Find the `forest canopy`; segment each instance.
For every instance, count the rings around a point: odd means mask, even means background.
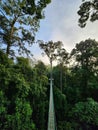
[[[40,60],[36,61],[31,59],[28,57],[23,57],[22,54],[30,55],[30,51],[26,45],[30,45],[34,44],[36,32],[38,31],[40,24],[40,20],[44,18],[44,10],[51,1],[52,0],[16,0],[18,1],[10,0],[2,0],[0,3],[0,130],[46,130],[47,128],[49,103],[50,81],[50,77],[51,67]],[[55,42],[51,40],[52,41],[45,42],[41,40],[38,41],[39,46],[48,57],[51,65],[54,60],[58,63],[52,67],[54,103],[55,109],[56,120],[57,130],[98,130],[98,66],[98,42],[94,39],[88,38],[90,39],[83,40],[76,44],[76,46],[69,52],[65,49],[63,45],[64,43],[60,41]],[[97,20],[98,4],[97,0],[83,0],[83,2],[78,13],[80,16],[79,23],[81,27],[84,27],[89,19],[93,21]],[[16,56],[17,50],[20,55]],[[16,57],[15,60],[11,57]]]
[[[68,58],[63,59],[64,61],[62,65],[60,61],[54,68],[53,66],[53,75],[54,81],[53,79],[54,99],[55,110],[57,122],[57,128],[61,130],[66,129],[80,129],[84,130],[91,129],[89,130],[98,129],[98,119],[96,115],[98,115],[98,57],[98,42],[91,39],[86,40],[76,44],[76,47],[72,49],[71,53],[66,55]],[[0,129],[25,130],[29,129],[30,130],[43,130],[47,129],[48,108],[49,102],[49,89],[50,67],[46,65],[41,61],[35,62],[34,60],[32,64],[28,58],[21,57],[17,57],[17,62],[13,62],[13,60],[9,58],[1,49],[0,51],[0,108]],[[70,62],[74,60],[75,64],[70,66]],[[62,78],[60,77],[62,72]],[[59,60],[60,57],[56,59]]]

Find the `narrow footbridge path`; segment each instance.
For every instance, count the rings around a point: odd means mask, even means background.
[[[49,108],[48,121],[48,130],[57,130],[56,127],[55,113],[54,108],[54,104],[53,93],[52,80],[50,80],[50,95],[49,104]]]

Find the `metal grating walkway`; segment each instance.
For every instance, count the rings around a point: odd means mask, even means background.
[[[52,83],[52,79],[50,82],[50,96],[49,105],[49,109],[48,122],[48,130],[56,130],[55,116],[54,107],[53,93]]]

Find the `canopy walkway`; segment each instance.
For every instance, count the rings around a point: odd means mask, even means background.
[[[56,120],[55,115],[54,104],[53,91],[53,82],[52,69],[52,62],[53,58],[51,55],[50,60],[51,69],[50,78],[50,92],[49,103],[49,107],[48,120],[48,129],[46,130],[57,130],[56,125]]]
[[[55,115],[54,106],[53,92],[53,87],[52,86],[53,82],[52,84],[52,79],[50,79],[50,95],[49,104],[49,108],[48,121],[48,130],[57,130],[56,125]]]

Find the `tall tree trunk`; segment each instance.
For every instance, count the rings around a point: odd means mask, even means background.
[[[10,30],[9,35],[5,37],[8,37],[7,39],[7,49],[6,49],[6,53],[8,55],[10,54],[11,41],[13,37],[13,33],[14,33],[14,25],[18,17],[18,16],[14,18],[14,20],[12,21],[12,24],[11,24],[11,30]],[[8,36],[9,36],[9,37]]]
[[[62,93],[62,77],[63,69],[62,71],[63,67],[62,62],[60,65],[60,88]]]
[[[10,44],[7,44],[6,54],[9,55],[10,53]]]

